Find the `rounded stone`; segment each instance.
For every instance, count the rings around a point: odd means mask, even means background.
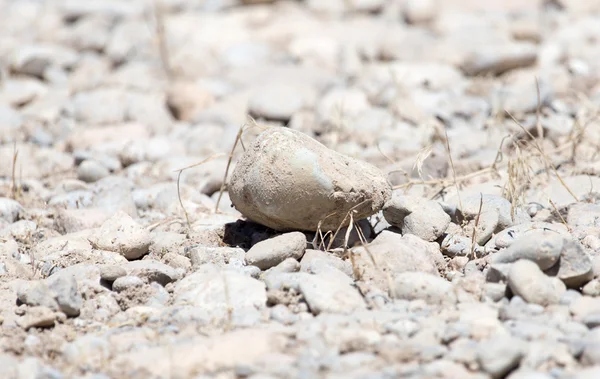
[[[237,164],[228,187],[229,195],[234,206],[247,218],[276,230],[297,230],[316,231],[319,227],[323,230],[335,230],[339,227],[348,225],[350,218],[346,216],[352,210],[354,221],[367,217],[379,211],[391,196],[391,185],[382,172],[373,165],[339,154],[304,134],[284,127],[272,127],[261,134],[246,151]]]

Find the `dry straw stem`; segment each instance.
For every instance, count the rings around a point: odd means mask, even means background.
[[[543,148],[538,142],[532,134],[509,112],[506,109],[505,111],[512,119],[532,140],[533,145],[540,155],[545,165],[547,170],[552,170],[561,184],[569,193],[575,200],[576,202],[580,200],[577,197],[566,184],[558,172],[555,166],[551,163],[549,158]]]
[[[559,211],[554,202],[549,198],[548,200],[551,205],[558,216],[561,220],[561,221],[565,226],[569,232],[572,232],[572,230],[562,215]]]
[[[219,195],[215,207],[215,213],[218,213],[219,205],[224,191],[226,187],[226,183],[234,153],[238,143],[240,143],[245,152],[245,148],[242,137],[244,132],[249,129],[256,128],[264,131],[269,127],[265,127],[258,124],[252,117],[248,116],[249,121],[245,124],[240,127],[236,136],[234,143],[230,152],[222,183],[221,187],[219,191]]]
[[[155,27],[156,36],[159,52],[160,59],[166,76],[169,81],[173,78],[173,73],[170,61],[170,57],[166,40],[166,35],[164,17],[164,9],[160,0],[153,0],[153,9],[155,17],[156,26]]]
[[[11,172],[11,195],[12,199],[17,200],[19,193],[16,178],[16,170],[18,155],[18,150],[16,146],[16,140],[13,145],[12,169]]]
[[[471,245],[471,259],[476,259],[475,250],[476,243],[477,229],[479,225],[480,217],[482,212],[483,200],[483,196],[480,192],[480,200],[479,209],[476,217],[472,236]]]
[[[185,170],[199,166],[212,160],[219,157],[225,155],[222,153],[218,153],[209,157],[198,163],[176,170],[174,172],[178,172],[176,184],[177,188],[178,199],[184,213],[189,230],[191,228],[191,224],[189,218],[188,213],[183,203],[181,198],[180,187],[180,181],[181,175]]]

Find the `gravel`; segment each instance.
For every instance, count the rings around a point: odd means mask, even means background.
[[[538,379],[597,378],[600,361],[600,169],[597,153],[600,142],[600,64],[597,58],[600,6],[596,1],[540,1],[340,0],[318,1],[245,0],[173,1],[59,0],[49,2],[0,0],[0,313],[2,344],[0,378],[213,378],[393,378]]]

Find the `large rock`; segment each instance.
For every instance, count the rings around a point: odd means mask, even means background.
[[[353,219],[357,220],[371,215],[379,211],[391,196],[391,186],[381,171],[371,165],[337,153],[302,133],[283,127],[273,127],[262,133],[246,151],[234,170],[228,189],[231,200],[235,207],[248,218],[276,230],[301,230],[316,231],[321,221],[321,230],[334,230],[341,226],[347,225],[349,218],[342,224],[348,212],[354,209]]]

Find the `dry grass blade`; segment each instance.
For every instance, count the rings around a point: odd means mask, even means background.
[[[422,174],[422,168],[425,161],[431,154],[433,150],[433,145],[428,145],[419,151],[415,162],[413,166],[413,171],[416,167],[420,180],[424,180]]]
[[[18,152],[19,152],[16,146],[16,140],[13,145],[12,169],[11,172],[11,193],[12,199],[17,200],[18,196],[18,189],[16,177],[16,169],[18,156]]]
[[[331,247],[334,241],[342,227],[346,224],[348,217],[351,217],[351,213],[355,211],[355,209],[371,201],[370,199],[366,199],[352,207],[346,214],[344,218],[339,225],[335,232],[331,238],[327,248],[327,251],[331,250]],[[328,218],[333,215],[340,213],[338,212],[334,212],[326,216],[324,220]]]
[[[238,143],[241,139],[246,125],[242,125],[239,129],[235,140],[229,155],[228,162],[225,171],[222,184],[219,191],[219,195],[215,207],[215,213],[219,212],[218,211],[220,202],[224,191],[226,186],[226,183],[234,153]]]
[[[154,0],[153,2],[155,19],[156,25],[156,35],[159,52],[160,57],[164,72],[169,80],[173,79],[173,74],[171,65],[170,61],[170,57],[166,40],[166,35],[164,17],[164,10],[162,5],[159,0]]]
[[[537,94],[536,120],[536,126],[540,143],[542,143],[544,136],[543,128],[541,124],[540,111],[541,113],[541,96],[540,91],[539,82],[537,77],[535,77],[536,86]]]
[[[548,200],[551,205],[558,216],[561,220],[561,221],[565,226],[569,232],[572,232],[572,230],[562,215],[559,211],[554,202],[549,198]]]
[[[174,171],[178,172],[176,184],[177,188],[178,199],[184,213],[188,227],[188,229],[191,229],[191,226],[188,213],[183,203],[181,198],[180,187],[180,181],[181,175],[185,170],[202,165],[214,159],[224,155],[223,153],[218,153],[198,163],[176,170]]]
[[[471,245],[471,259],[476,259],[475,250],[476,243],[477,239],[477,232],[482,211],[483,201],[483,196],[480,192],[480,202],[478,212],[476,217],[472,236]]]
[[[537,141],[533,135],[513,116],[509,111],[505,110],[506,114],[508,114],[511,118],[532,140],[533,145],[538,152],[541,156],[545,164],[547,169],[553,171],[557,178],[561,184],[578,203],[579,199],[577,197],[567,185],[562,178],[558,172],[556,168],[550,161],[548,156],[542,147]]]
[[[462,202],[460,194],[460,190],[459,185],[457,179],[456,172],[452,157],[449,139],[446,128],[444,128],[445,139],[447,152],[450,164],[452,171],[454,184],[456,188],[457,192],[458,201],[461,208],[462,209],[463,209]]]

